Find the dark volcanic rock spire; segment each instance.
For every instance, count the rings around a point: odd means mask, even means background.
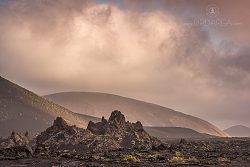
[[[61,117],[57,117],[52,126],[46,129],[47,130],[43,132],[37,136],[37,138],[36,142],[38,146],[42,144],[52,145],[56,145],[62,143],[73,143],[79,139],[77,138],[85,133],[85,130],[77,127],[68,125],[66,121],[62,118]]]
[[[108,122],[103,116],[101,122],[93,123],[95,122],[90,121],[87,127],[87,130],[91,131],[93,134],[100,135],[109,134],[117,132],[122,130],[125,129],[126,125],[126,123],[125,116],[119,111],[116,110],[112,112],[110,118],[109,116]]]
[[[55,127],[62,128],[66,128],[68,125],[66,121],[61,117],[57,117],[56,120],[54,120],[53,126]]]
[[[126,122],[125,119],[125,117],[120,111],[116,110],[112,112],[110,117],[109,118],[108,122],[111,124],[112,124],[118,127],[124,126]]]
[[[112,112],[110,117],[109,117],[108,121],[105,119],[103,117],[101,122],[93,123],[95,122],[90,121],[88,125],[87,130],[91,131],[93,134],[98,135],[108,135],[114,138],[114,140],[118,142],[121,147],[126,148],[133,148],[133,147],[137,148],[139,147],[150,148],[154,145],[156,145],[160,143],[161,142],[157,139],[149,135],[143,128],[142,124],[138,121],[135,123],[126,122],[125,117],[120,111],[116,110]]]

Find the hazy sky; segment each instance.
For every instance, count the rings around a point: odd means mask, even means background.
[[[111,1],[103,0],[94,1],[80,0],[0,0],[0,75],[17,83],[41,95],[64,91],[89,91],[106,92],[153,102],[189,114],[208,120],[222,128],[237,124],[250,125],[250,18],[250,1],[246,0],[235,1],[231,0],[212,1],[188,0],[115,0]]]

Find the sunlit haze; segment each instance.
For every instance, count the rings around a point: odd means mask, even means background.
[[[128,0],[114,1],[101,0],[97,1],[71,0],[9,0],[0,0],[0,75],[40,95],[69,91],[104,92],[133,98],[157,104],[201,118],[211,122],[223,129],[230,126],[240,124],[250,126],[249,120],[250,116],[250,35],[249,31],[250,25],[250,1],[245,0],[235,1],[231,0],[209,1],[189,0],[185,1],[179,0]],[[210,11],[210,5],[216,6],[216,15]]]

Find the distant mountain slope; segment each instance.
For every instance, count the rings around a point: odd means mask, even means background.
[[[211,138],[216,136],[214,136],[202,133],[200,133],[194,130],[188,128],[178,127],[144,127],[145,131],[146,131],[151,135],[160,139],[175,138]]]
[[[23,88],[5,79],[0,76],[0,136],[6,136],[10,135],[11,131],[15,131],[22,132],[27,130],[33,135],[44,130],[53,123],[53,120],[58,116],[63,117],[70,124],[75,124],[80,127],[84,127],[88,124],[88,120],[95,119],[92,117],[76,114],[58,105]]]
[[[229,128],[224,130],[224,131],[230,135],[230,136],[235,137],[250,137],[250,128],[242,125],[235,125],[237,126],[233,126]]]
[[[134,122],[138,120],[141,121],[144,126],[175,127],[184,127],[188,128],[193,129],[201,133],[205,133],[218,136],[227,136],[227,134],[208,122],[203,120],[199,118],[184,114],[158,105],[145,102],[133,99],[115,95],[103,93],[85,92],[67,92],[65,93],[61,93],[53,94],[45,96],[46,98],[51,100],[75,112],[83,114],[91,115],[97,117],[103,116],[108,117],[110,112],[114,110],[119,110],[123,112],[126,117],[128,121]]]

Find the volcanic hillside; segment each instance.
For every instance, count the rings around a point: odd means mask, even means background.
[[[63,106],[75,112],[82,114],[90,115],[96,117],[108,117],[110,112],[110,111],[117,110],[123,111],[124,115],[125,115],[127,120],[134,122],[138,120],[145,126],[170,127],[183,127],[192,129],[198,132],[218,136],[227,136],[227,134],[216,127],[210,123],[199,118],[178,112],[171,109],[154,104],[141,101],[133,99],[115,95],[103,93],[85,92],[68,92],[66,93],[61,93],[53,94],[45,96],[46,98],[51,100],[58,104]]]
[[[95,118],[84,115],[74,113],[46,99],[35,94],[30,91],[19,86],[5,79],[0,76],[0,137],[9,135],[12,131],[21,132],[27,131],[31,132],[31,135],[34,135],[44,130],[52,124],[54,119],[59,116],[64,118],[69,124],[74,124],[80,127],[86,127],[89,120],[93,120]]]

